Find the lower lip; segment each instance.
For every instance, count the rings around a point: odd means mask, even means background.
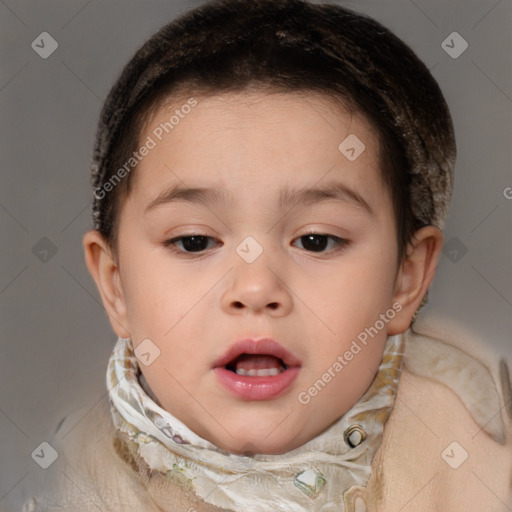
[[[218,367],[213,369],[220,381],[230,392],[236,396],[246,400],[265,400],[275,398],[282,394],[293,382],[297,377],[301,367],[295,367],[289,368],[280,374],[275,376],[256,376],[252,377],[239,375],[223,367]]]

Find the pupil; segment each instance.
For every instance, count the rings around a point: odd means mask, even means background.
[[[182,240],[183,246],[187,251],[195,251],[193,250],[201,251],[205,249],[206,243],[205,245],[206,240],[206,236],[190,236],[192,237],[187,237]]]
[[[310,244],[310,249],[314,251],[315,250],[316,250],[322,251],[326,246],[327,240],[327,236],[323,235],[307,235],[301,238],[306,239],[306,243],[303,242],[304,247],[307,249],[308,243],[312,241],[312,239],[316,239],[316,242]]]

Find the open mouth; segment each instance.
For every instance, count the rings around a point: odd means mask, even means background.
[[[228,370],[242,376],[257,377],[276,376],[282,373],[288,369],[288,367],[283,360],[275,356],[267,354],[252,354],[242,353],[223,367]]]
[[[257,340],[246,338],[236,342],[221,356],[213,363],[212,369],[219,382],[233,395],[240,399],[251,401],[275,399],[285,393],[292,385],[299,375],[302,364],[301,360],[286,348],[270,338],[264,338]]]

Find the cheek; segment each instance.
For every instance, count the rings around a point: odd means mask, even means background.
[[[163,328],[159,325],[164,317],[167,324],[172,325],[173,317],[173,310],[172,303],[177,300],[176,276],[172,273],[170,268],[166,267],[161,256],[156,254],[156,251],[144,251],[140,245],[127,248],[130,257],[121,262],[121,277],[128,317],[133,331],[137,332],[140,329],[148,330],[150,326],[153,335]],[[138,334],[149,336],[148,332]]]
[[[391,306],[394,286],[394,267],[391,263],[391,258],[382,257],[376,258],[371,255],[366,259],[359,254],[346,259],[329,277],[323,276],[322,282],[310,283],[311,292],[306,302],[311,305],[321,322],[315,322],[309,334],[312,340],[320,338],[322,342],[317,345],[318,354],[322,357],[332,358],[348,349],[352,341],[357,339],[360,334],[364,337],[365,329],[371,328],[379,319],[381,314],[385,314]],[[380,329],[378,335],[374,338],[377,344],[386,339],[386,329]],[[372,343],[372,350],[364,349],[365,357],[372,359],[376,343]],[[358,362],[362,361],[363,357],[357,356]]]
[[[127,313],[132,333],[140,338],[168,339],[185,328],[189,329],[202,324],[198,323],[197,314],[202,310],[202,306],[197,307],[199,301],[208,291],[212,284],[205,277],[204,272],[193,271],[191,267],[187,267],[186,263],[173,264],[167,254],[159,248],[150,247],[133,249],[128,260],[123,264],[121,276],[127,309]]]
[[[384,254],[371,254],[357,253],[344,260],[342,264],[325,280],[325,285],[322,291],[322,303],[327,299],[327,307],[335,307],[335,303],[342,304],[346,312],[358,317],[366,311],[372,313],[383,307],[388,307],[388,303],[393,294],[394,287],[395,269],[391,259]]]

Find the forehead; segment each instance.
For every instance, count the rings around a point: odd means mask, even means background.
[[[168,186],[180,184],[185,188],[202,187],[224,189],[226,198],[251,195],[251,190],[269,197],[272,191],[282,190],[278,199],[282,203],[284,185],[295,189],[302,185],[325,185],[337,180],[351,189],[362,189],[377,202],[382,194],[378,136],[373,126],[360,115],[349,111],[337,100],[317,93],[240,92],[219,94],[207,97],[199,95],[170,98],[156,109],[145,124],[139,139],[141,147],[146,143],[152,147],[137,165],[133,187],[137,195],[146,202],[153,201]]]

